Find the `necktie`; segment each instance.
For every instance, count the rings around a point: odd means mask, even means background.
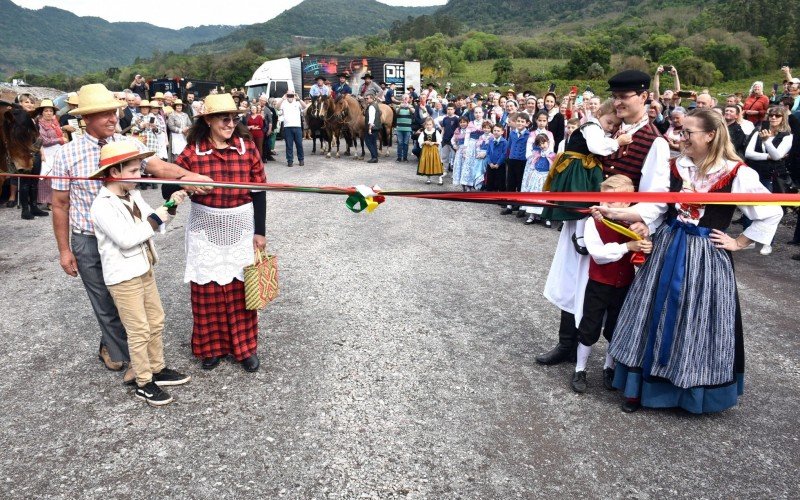
[[[98,146],[101,148],[107,144],[107,140],[103,139],[98,139]]]

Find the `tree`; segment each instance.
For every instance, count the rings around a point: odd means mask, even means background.
[[[492,70],[496,75],[495,84],[503,84],[509,82],[512,73],[514,69],[512,61],[508,57],[504,57],[495,61]]]
[[[471,62],[487,59],[488,55],[488,50],[481,41],[474,39],[467,39],[461,46],[461,52],[464,59]]]
[[[263,41],[259,39],[250,39],[245,43],[245,48],[255,54],[263,54],[265,51],[265,46]]]
[[[584,76],[587,72],[590,66],[595,63],[601,66],[606,73],[610,68],[611,51],[605,48],[597,45],[592,45],[579,48],[572,52],[571,56],[565,68],[565,76],[568,78],[574,78]]]
[[[666,51],[675,47],[677,43],[675,37],[669,34],[654,34],[641,46],[650,56],[652,61],[658,62],[661,57]]]

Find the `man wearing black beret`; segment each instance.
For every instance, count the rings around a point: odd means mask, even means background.
[[[650,76],[640,71],[627,70],[615,75],[608,81],[617,116],[623,120],[617,135],[630,134],[632,138],[631,144],[619,148],[617,152],[603,159],[604,178],[618,173],[629,177],[638,191],[669,192],[669,148],[667,142],[650,121],[645,107],[650,83]],[[565,221],[544,291],[545,297],[562,310],[558,343],[554,349],[537,357],[535,361],[546,365],[557,364],[566,361],[575,361],[578,344],[578,325],[583,314],[583,297],[588,279],[589,257],[583,245],[583,233],[585,220]],[[652,204],[641,203],[636,206],[646,224],[637,222],[630,228],[645,237],[661,223],[660,211]],[[613,360],[607,359],[604,375],[604,384],[610,389],[613,378]]]

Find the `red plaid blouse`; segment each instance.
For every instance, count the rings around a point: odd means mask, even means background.
[[[215,149],[209,140],[205,140],[193,145],[189,144],[175,161],[178,165],[192,172],[211,177],[215,182],[267,182],[261,158],[253,141],[236,138],[231,141],[236,145],[223,150]],[[192,201],[213,208],[234,208],[251,202],[252,198],[249,190],[241,189],[215,188],[209,195],[192,195]]]

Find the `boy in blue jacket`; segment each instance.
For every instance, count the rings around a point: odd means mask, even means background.
[[[521,112],[517,114],[515,122],[516,128],[510,132],[508,142],[508,154],[505,190],[512,192],[518,192],[521,190],[522,180],[526,163],[526,149],[528,140],[530,133],[529,127],[531,122],[529,115],[525,112]],[[514,209],[519,209],[519,206],[514,207],[508,205],[501,212],[502,215],[511,214]]]
[[[508,141],[503,137],[504,131],[504,127],[499,124],[495,124],[492,128],[492,133],[493,139],[488,143],[487,158],[486,185],[486,190],[497,192],[502,191],[505,187],[507,166],[506,168],[506,155],[508,148]]]

